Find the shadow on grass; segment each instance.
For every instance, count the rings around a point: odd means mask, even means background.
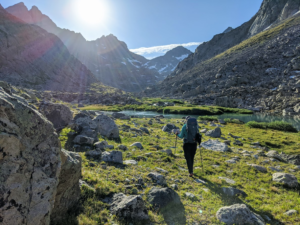
[[[197,177],[202,180],[206,182],[206,184],[202,184],[212,192],[218,195],[222,201],[225,207],[226,206],[230,206],[236,204],[243,204],[247,205],[250,210],[255,213],[261,215],[265,222],[277,225],[283,225],[284,223],[273,217],[272,214],[267,211],[259,210],[254,209],[240,198],[240,195],[237,195],[233,197],[226,195],[222,190],[222,185],[214,183],[204,178],[203,174],[201,172]],[[266,218],[266,216],[271,219],[269,222]]]

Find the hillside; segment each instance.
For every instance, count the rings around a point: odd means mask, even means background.
[[[148,60],[143,57],[129,51],[128,47],[124,42],[120,41],[112,34],[99,38],[93,41],[88,41],[79,33],[65,29],[60,28],[46,15],[45,15],[34,5],[29,11],[23,2],[6,8],[6,11],[28,23],[37,25],[45,30],[58,36],[67,47],[71,54],[72,54],[78,59],[94,74],[97,79],[107,85],[122,89],[126,91],[138,92],[148,86],[156,83],[159,76],[158,72],[141,66],[148,61]]]
[[[54,35],[47,32],[40,27],[27,24],[19,19],[6,12],[1,5],[0,10],[0,24],[1,28],[0,33],[0,80],[6,81],[17,86],[42,90],[62,90],[69,92],[76,90],[78,92],[84,92],[89,85],[97,81],[93,74],[78,60],[70,54],[68,50],[59,38]]]
[[[299,64],[300,48],[299,44],[300,14],[298,13],[290,18],[285,20],[275,27],[266,30],[254,36],[218,55],[208,60],[196,64],[190,68],[186,64],[186,69],[181,71],[177,70],[164,80],[160,85],[149,88],[144,93],[150,96],[158,96],[183,97],[189,99],[195,104],[215,104],[227,107],[238,107],[251,108],[256,107],[257,110],[273,110],[280,112],[285,108],[287,115],[293,115],[298,113],[297,109],[293,108],[299,101],[299,73],[300,69]],[[188,61],[183,60],[177,69]]]

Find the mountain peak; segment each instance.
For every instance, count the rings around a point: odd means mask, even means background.
[[[232,27],[228,27],[223,33],[227,33],[231,31],[232,30],[234,29]]]

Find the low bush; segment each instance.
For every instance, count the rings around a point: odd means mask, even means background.
[[[297,129],[290,124],[286,122],[281,121],[269,122],[261,122],[251,121],[247,123],[247,127],[248,126],[252,128],[266,129],[270,129],[277,130],[288,132],[298,132]]]
[[[199,116],[198,119],[201,120],[213,121],[218,120],[218,118],[214,116]]]
[[[238,119],[228,118],[227,118],[223,120],[227,123],[244,124],[244,122]]]

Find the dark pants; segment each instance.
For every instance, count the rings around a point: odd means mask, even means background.
[[[185,158],[187,163],[188,169],[190,174],[194,173],[193,172],[194,158],[196,153],[197,147],[197,143],[184,143],[183,147],[184,153]]]

